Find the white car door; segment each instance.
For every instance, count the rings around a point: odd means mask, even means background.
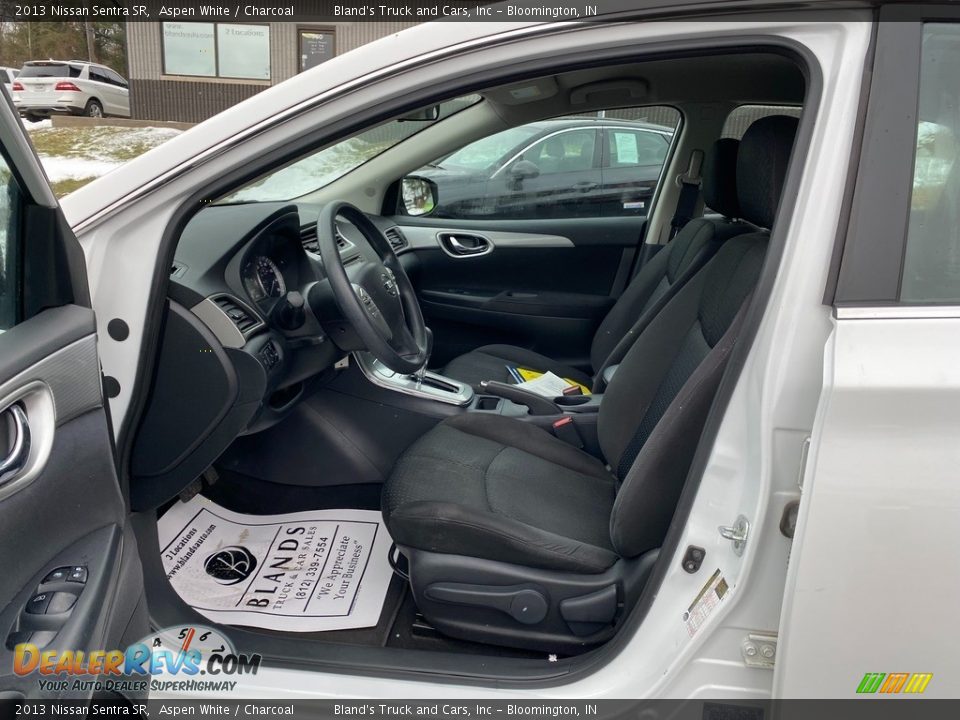
[[[89,68],[88,93],[91,97],[99,100],[103,108],[104,114],[109,115],[115,115],[120,114],[120,107],[118,103],[116,89],[110,81],[105,68],[91,65]]]
[[[960,89],[954,79],[960,74],[960,23],[914,13],[912,19],[879,23],[876,55],[855,189],[849,201],[849,222],[841,228],[842,258],[826,298],[835,306],[833,331],[825,348],[823,387],[803,478],[802,499],[784,598],[774,689],[777,697],[957,697],[960,693],[960,655],[955,651],[960,624],[954,608],[960,593],[960,479],[960,221]]]
[[[0,102],[0,548],[0,639],[0,686],[6,699],[68,698],[91,699],[94,683],[57,692],[42,690],[43,673],[17,670],[14,654],[72,648],[120,648],[125,634],[142,637],[149,629],[147,618],[137,606],[145,600],[138,552],[116,471],[98,353],[95,315],[91,308],[83,253],[65,220],[19,118],[10,103]]]

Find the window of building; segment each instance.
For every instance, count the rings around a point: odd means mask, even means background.
[[[180,75],[260,80],[269,80],[271,76],[269,25],[216,23],[180,23],[162,22],[164,73],[168,75]]]
[[[299,71],[303,72],[323,63],[335,56],[335,35],[332,30],[318,29],[302,29],[298,31],[299,51]]]

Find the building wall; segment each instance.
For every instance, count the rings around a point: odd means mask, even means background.
[[[298,29],[333,29],[335,36],[335,53],[339,55],[380,38],[400,31],[415,24],[411,22],[342,22],[323,24],[304,24],[288,22],[270,23],[270,81],[242,80],[164,76],[163,69],[161,26],[159,22],[132,22],[127,24],[127,46],[132,118],[138,119],[200,122],[274,84],[290,78],[299,71],[299,52]]]

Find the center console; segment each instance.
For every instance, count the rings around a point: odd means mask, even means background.
[[[414,397],[465,407],[471,404],[475,396],[473,388],[468,385],[429,371],[411,375],[396,372],[388,368],[368,352],[358,352],[353,355],[358,366],[369,381],[380,387]]]

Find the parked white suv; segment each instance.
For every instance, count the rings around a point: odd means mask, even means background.
[[[12,91],[12,82],[15,80],[19,73],[18,69],[7,67],[0,67],[0,80],[6,87],[8,91]]]
[[[128,82],[121,76],[107,66],[81,61],[64,61],[48,60],[26,62],[12,86],[13,103],[20,115],[32,121],[36,121],[54,114],[69,114],[93,117],[115,116],[130,117]]]

